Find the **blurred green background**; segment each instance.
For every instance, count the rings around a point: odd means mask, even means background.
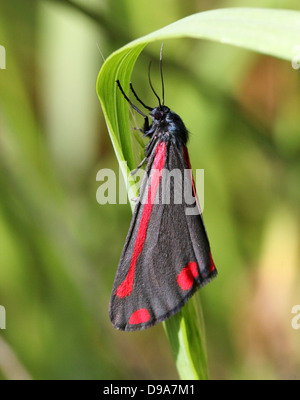
[[[42,379],[178,379],[173,358],[161,324],[144,332],[124,333],[113,329],[108,318],[108,304],[114,277],[131,218],[130,205],[99,205],[96,201],[96,174],[100,168],[112,168],[118,173],[118,168],[95,89],[97,75],[105,57],[127,42],[193,13],[215,8],[243,6],[300,9],[299,2],[295,0],[274,1],[178,0],[81,0],[0,0],[0,44],[6,48],[6,70],[0,70],[0,304],[6,307],[6,330],[0,331],[0,378],[5,379],[27,378]],[[191,133],[189,148],[193,168],[205,168],[205,207],[204,216],[219,277],[201,291],[206,327],[209,365],[212,379],[300,379],[300,332],[292,329],[292,306],[299,304],[300,140],[300,98],[299,71],[294,70],[290,63],[229,46],[198,40],[165,40],[164,55],[164,72],[167,104],[182,117]],[[147,64],[153,59],[153,83],[159,86],[158,61],[160,42],[146,47],[135,67],[132,79],[137,90],[146,103],[154,103],[147,81]],[[143,124],[138,115],[136,124]]]

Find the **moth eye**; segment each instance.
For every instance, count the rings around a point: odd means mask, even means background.
[[[158,120],[162,119],[163,115],[164,115],[163,112],[159,111],[157,111],[154,116],[156,120],[157,119]]]

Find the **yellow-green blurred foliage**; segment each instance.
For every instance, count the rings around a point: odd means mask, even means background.
[[[127,42],[190,14],[214,8],[241,6],[300,9],[298,1],[155,0],[72,0],[0,0],[0,44],[6,48],[6,70],[0,70],[0,244],[0,304],[6,307],[6,330],[0,332],[0,377],[5,378],[138,379],[177,378],[170,348],[161,325],[144,332],[134,333],[117,332],[111,327],[108,316],[108,304],[114,276],[131,218],[130,205],[99,205],[96,201],[96,172],[102,168],[112,168],[119,172],[95,90],[96,77],[105,57]],[[189,148],[193,168],[205,168],[205,206],[204,217],[219,274],[219,278],[201,291],[206,325],[209,364],[212,378],[272,378],[300,378],[300,331],[292,330],[292,306],[300,303],[299,282],[300,158],[300,95],[299,74],[289,63],[221,44],[186,39],[165,41],[164,64],[166,103],[181,115],[191,133]],[[150,59],[158,61],[160,43],[148,45],[137,62],[132,78],[137,89],[146,103],[154,103],[147,81],[147,67]],[[158,69],[153,67],[153,83],[159,85]],[[137,124],[143,124],[138,115]]]

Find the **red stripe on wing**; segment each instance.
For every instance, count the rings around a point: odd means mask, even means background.
[[[196,191],[193,177],[191,165],[188,152],[186,145],[183,149],[183,153],[185,161],[186,164],[191,173],[192,185],[194,196],[196,200],[197,205],[200,211],[201,210],[196,192]],[[210,266],[209,273],[211,273],[216,269],[211,253],[210,254]]]
[[[211,273],[216,269],[212,256],[210,252],[210,263],[211,261],[209,273]]]
[[[146,237],[147,228],[152,209],[153,204],[159,183],[161,179],[161,173],[165,163],[166,145],[163,141],[157,145],[157,146],[154,160],[152,170],[153,171],[149,188],[147,200],[146,204],[144,206],[142,215],[139,227],[131,261],[130,267],[127,275],[125,279],[118,287],[116,292],[116,296],[120,298],[130,295],[132,291],[136,264],[138,258],[142,251]]]

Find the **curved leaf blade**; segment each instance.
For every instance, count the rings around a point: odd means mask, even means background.
[[[125,178],[129,178],[129,172],[135,167],[129,123],[128,105],[118,91],[115,83],[118,78],[127,93],[133,67],[139,55],[146,45],[151,42],[182,37],[205,39],[235,46],[291,61],[293,56],[293,48],[299,43],[300,33],[300,11],[254,8],[232,8],[208,11],[192,15],[142,37],[130,43],[113,53],[105,62],[100,71],[97,82],[97,91],[106,120],[111,139],[119,162],[128,161],[128,168],[122,167],[122,171]],[[181,379],[208,379],[208,374],[203,327],[200,316],[199,303],[193,298],[183,309],[164,324],[175,358]],[[137,196],[133,181],[129,181],[129,198]]]
[[[231,8],[208,11],[189,16],[151,33],[132,42],[113,53],[105,62],[100,71],[97,82],[97,93],[100,100],[114,148],[119,162],[127,160],[129,169],[123,171],[124,176],[128,175],[129,171],[135,167],[131,141],[131,136],[129,127],[128,106],[121,95],[117,95],[116,80],[119,79],[126,92],[128,87],[132,70],[136,60],[143,49],[149,43],[155,41],[181,37],[187,37],[210,40],[237,46],[287,60],[292,60],[294,46],[298,44],[300,35],[300,11],[254,8]]]

